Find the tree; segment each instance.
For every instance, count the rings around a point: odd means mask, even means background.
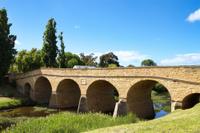
[[[56,60],[57,55],[58,51],[57,45],[56,45],[57,43],[56,38],[57,40],[56,31],[56,22],[52,17],[48,22],[47,26],[46,24],[46,29],[44,33],[43,40],[42,57],[43,62],[46,67],[55,67],[57,65]]]
[[[80,53],[80,57],[81,61],[85,64],[83,65],[90,66],[97,66],[97,61],[96,63],[97,56],[93,56],[95,55],[92,53],[88,55],[84,55],[84,53]]]
[[[119,67],[115,64],[109,64],[108,67],[111,68],[116,68]]]
[[[66,68],[66,63],[65,65],[66,60],[65,51],[65,47],[63,39],[63,32],[61,32],[59,36],[59,41],[60,39],[61,47],[60,45],[61,49],[59,51],[58,62],[59,68]]]
[[[16,50],[17,49],[14,49],[16,38],[16,36],[11,34],[10,33],[10,28],[12,25],[13,24],[9,23],[8,22],[7,12],[6,9],[1,9],[0,12],[0,81],[1,81],[3,76],[8,72],[10,65],[14,59],[15,54],[17,53]]]
[[[141,62],[141,66],[157,66],[157,64],[151,59],[146,59]]]
[[[16,65],[18,73],[19,72],[25,72],[40,68],[42,65],[42,60],[41,51],[38,50],[34,48],[32,49],[30,50],[32,51],[23,50],[18,53],[16,57],[15,65]]]
[[[159,83],[155,83],[157,84],[151,89],[153,90],[157,92],[157,93],[161,93],[168,92],[166,88],[166,87]]]
[[[106,54],[105,54],[101,56],[100,57],[100,61],[99,66],[102,67],[108,67],[110,63],[111,64],[116,64],[117,67],[119,67],[118,57],[111,52]]]
[[[70,52],[66,52],[65,55],[67,60],[66,61],[66,65],[68,68],[72,68],[76,65],[83,65],[84,64],[81,60],[79,56]]]
[[[135,67],[134,65],[130,64],[126,67],[132,68]]]

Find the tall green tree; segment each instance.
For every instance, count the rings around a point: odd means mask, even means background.
[[[118,61],[118,57],[113,53],[111,52],[106,54],[105,54],[101,56],[100,57],[100,61],[99,66],[102,67],[107,67],[111,64],[115,64],[118,68],[120,66]]]
[[[56,27],[56,22],[52,17],[48,22],[47,26],[46,24],[46,29],[43,36],[43,43],[42,54],[42,58],[43,62],[46,67],[53,67],[57,66],[56,57],[57,57],[58,49],[56,44],[57,44]]]
[[[31,51],[23,50],[19,52],[18,53],[15,60],[15,64],[14,64],[16,67],[18,72],[25,72],[40,68],[42,65],[42,60],[41,51],[34,48],[32,48]]]
[[[63,39],[63,32],[61,32],[59,36],[58,35],[61,45],[60,44],[61,49],[59,51],[58,60],[58,64],[60,68],[66,68],[66,62],[65,64],[66,60],[65,51],[65,47]]]
[[[80,57],[81,61],[85,64],[83,65],[92,66],[97,66],[97,61],[96,63],[97,56],[93,56],[95,55],[92,53],[88,55],[83,54],[85,53],[80,53]]]
[[[141,62],[141,66],[157,66],[157,64],[151,59],[146,59]]]
[[[12,24],[8,22],[7,12],[6,9],[1,9],[0,12],[0,81],[4,75],[8,72],[10,65],[12,62],[16,53],[16,49],[14,49],[16,37],[15,35],[10,34],[10,28]]]

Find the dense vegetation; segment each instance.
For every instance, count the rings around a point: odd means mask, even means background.
[[[7,11],[5,9],[1,9],[3,10],[0,10],[0,83],[1,81],[3,76],[8,72],[10,65],[14,58],[15,53],[16,55],[16,50],[14,49],[16,37],[15,35],[10,34],[10,28],[12,24],[10,23],[8,23]]]
[[[144,133],[142,132],[161,133],[159,132],[165,133],[169,133],[167,132],[174,133],[178,133],[193,132],[195,133],[200,132],[200,120],[199,122],[200,114],[200,104],[197,104],[196,106],[190,109],[186,110],[177,110],[166,116],[161,118],[149,121],[141,122],[134,124],[128,124],[119,126],[96,130],[90,132],[97,133],[104,133],[102,132],[109,133],[115,133],[116,131],[119,133],[130,133],[137,132]]]
[[[87,113],[89,114],[78,114],[66,112],[62,113],[51,115],[45,118],[34,118],[20,123],[13,127],[9,128],[6,132],[15,133],[29,132],[30,133],[59,133],[76,133],[104,127],[106,127],[123,124],[134,123],[138,121],[138,120],[134,115],[130,114],[124,117],[120,117],[114,118],[112,116],[101,114]]]

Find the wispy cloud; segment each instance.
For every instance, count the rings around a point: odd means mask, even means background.
[[[80,29],[80,25],[74,25],[74,29]]]
[[[19,40],[15,40],[15,44],[17,45],[21,45],[21,42]]]
[[[200,8],[198,9],[192,13],[187,17],[187,21],[191,22],[200,21]]]
[[[171,66],[176,65],[200,65],[200,53],[191,53],[187,54],[183,54],[174,56],[176,57],[161,60],[160,63],[162,65],[167,65]]]

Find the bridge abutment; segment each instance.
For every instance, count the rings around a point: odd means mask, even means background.
[[[77,113],[84,113],[89,111],[88,108],[87,102],[87,98],[86,95],[81,95],[81,97],[80,97],[78,106]]]
[[[171,101],[171,112],[175,111],[177,109],[182,109],[182,102],[176,101]]]
[[[124,99],[120,99],[115,105],[115,108],[113,113],[113,117],[122,116],[127,115],[127,100],[123,98]]]
[[[59,108],[59,106],[57,100],[57,95],[56,91],[53,91],[49,100],[49,107],[52,108]]]

